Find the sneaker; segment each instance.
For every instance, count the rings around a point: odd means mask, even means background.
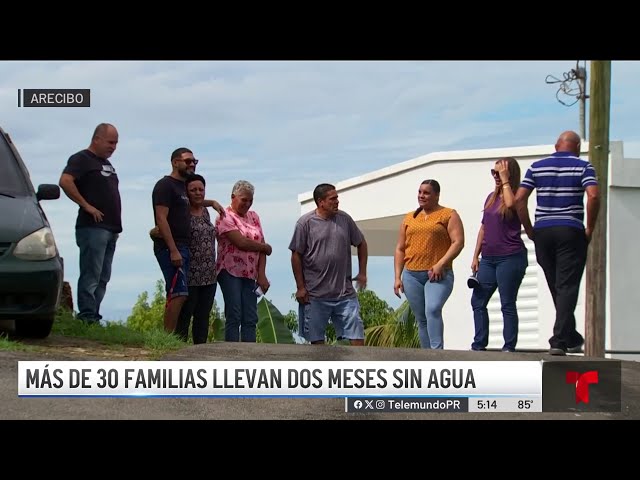
[[[566,355],[566,351],[564,350],[565,349],[552,347],[551,349],[550,347],[549,353],[550,355],[559,356],[564,356]]]
[[[468,278],[467,283],[468,287],[472,289],[477,288],[480,284],[475,273]]]
[[[515,351],[515,349],[506,348],[502,348],[501,352],[507,352],[514,353]]]
[[[581,343],[573,347],[569,347],[566,349],[567,353],[571,353],[574,354],[579,353],[583,353],[583,349],[584,341],[581,342]]]

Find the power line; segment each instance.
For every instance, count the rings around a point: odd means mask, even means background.
[[[556,97],[559,102],[566,106],[570,106],[574,105],[583,98],[589,98],[586,94],[586,87],[583,82],[586,80],[586,66],[581,68],[579,59],[576,64],[576,68],[572,69],[568,72],[563,73],[563,78],[559,79],[552,75],[547,75],[545,82],[548,84],[560,84],[556,93]],[[561,95],[568,97],[576,97],[569,104],[561,99]]]
[[[586,140],[585,109],[586,99],[590,97],[586,94],[586,79],[587,75],[586,66],[586,61],[583,61],[583,66],[580,66],[580,60],[576,60],[576,67],[568,72],[564,72],[561,79],[551,75],[547,75],[545,82],[548,84],[560,84],[556,93],[556,98],[562,105],[570,107],[580,102],[580,133],[582,138]],[[563,101],[563,98],[569,98],[572,100]]]

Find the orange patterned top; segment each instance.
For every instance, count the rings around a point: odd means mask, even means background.
[[[427,215],[423,210],[413,219],[414,211],[408,213],[403,220],[406,238],[405,245],[405,268],[409,270],[420,271],[430,270],[446,253],[452,242],[447,230],[449,221],[454,210],[450,208],[443,207]],[[443,267],[452,270],[451,261]]]

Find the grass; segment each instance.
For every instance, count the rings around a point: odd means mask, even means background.
[[[37,349],[31,345],[27,345],[8,339],[6,335],[0,333],[0,350],[17,351],[32,351]]]
[[[152,330],[143,332],[135,331],[122,324],[110,322],[106,326],[94,325],[89,325],[75,318],[73,314],[66,310],[60,310],[53,325],[52,333],[70,337],[84,338],[109,345],[113,348],[138,347],[152,351],[151,356],[156,358],[167,352],[184,348],[186,344],[176,337],[161,330]]]

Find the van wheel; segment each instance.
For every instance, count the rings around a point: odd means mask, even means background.
[[[15,334],[21,337],[36,338],[46,338],[51,332],[55,316],[51,314],[51,316],[33,318],[16,320],[15,323]]]

